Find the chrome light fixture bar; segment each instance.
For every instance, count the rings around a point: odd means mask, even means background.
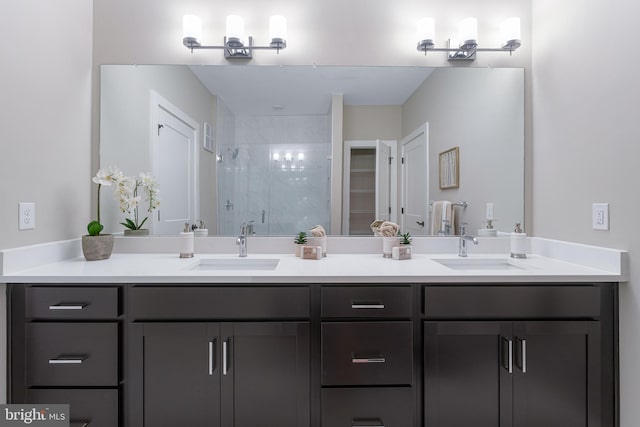
[[[466,18],[459,23],[457,38],[450,38],[446,48],[439,48],[435,47],[435,23],[433,18],[427,17],[419,20],[417,27],[417,36],[419,41],[417,45],[417,50],[426,54],[431,51],[436,52],[448,52],[448,61],[472,61],[476,59],[476,52],[508,52],[511,54],[521,46],[520,22],[520,18],[515,17],[509,18],[502,23],[500,28],[502,44],[501,47],[491,48],[484,48],[478,47],[477,26],[477,22],[476,18]]]
[[[253,44],[253,37],[248,36],[245,43],[244,26],[244,21],[240,16],[234,15],[227,16],[226,21],[226,33],[223,46],[209,45],[202,45],[200,40],[201,36],[201,19],[194,15],[184,15],[183,20],[183,45],[192,51],[199,49],[220,49],[224,50],[225,59],[252,59],[254,50],[274,50],[278,53],[287,46],[286,37],[287,37],[286,20],[283,16],[276,15],[270,18],[270,29],[271,43],[267,46],[257,46]]]

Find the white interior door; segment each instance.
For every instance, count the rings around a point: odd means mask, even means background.
[[[155,111],[152,115],[152,128],[155,128],[153,143],[153,154],[154,162],[153,173],[159,184],[160,207],[154,217],[154,234],[177,234],[182,231],[186,222],[193,224],[197,219],[197,139],[197,124],[172,106],[159,103],[155,106]]]
[[[428,191],[429,187],[428,178],[428,125],[426,123],[401,141],[402,165],[402,177],[401,192],[402,196],[401,225],[402,230],[413,235],[428,235]]]
[[[376,140],[376,164],[375,177],[376,175],[375,203],[376,219],[391,221],[391,163],[392,157],[391,146],[380,140]]]

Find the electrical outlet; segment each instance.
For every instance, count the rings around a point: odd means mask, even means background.
[[[26,203],[22,202],[19,205],[19,230],[26,230],[35,229],[35,203],[31,202]]]
[[[592,228],[595,230],[609,230],[609,203],[592,203]]]

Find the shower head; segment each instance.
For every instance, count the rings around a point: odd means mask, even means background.
[[[239,147],[234,148],[236,149],[227,148],[227,152],[229,152],[230,153],[233,160],[235,160],[237,157],[239,153]]]

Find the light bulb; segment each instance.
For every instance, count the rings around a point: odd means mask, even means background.
[[[424,17],[419,20],[417,24],[417,30],[418,50],[422,51],[426,49],[430,49],[434,47],[435,31],[435,23],[434,18],[428,17]]]
[[[511,17],[502,22],[500,29],[502,44],[503,49],[514,50],[521,46],[521,40],[520,17]]]
[[[273,156],[272,155],[274,161],[279,161],[279,153],[274,153]]]
[[[278,49],[283,49],[286,47],[287,31],[287,22],[285,17],[279,15],[275,15],[270,17],[270,34],[271,42],[270,47]]]
[[[228,42],[232,44],[237,43],[244,46],[244,22],[243,18],[237,15],[230,15],[226,17],[226,34]]]
[[[292,154],[290,153],[286,153],[285,156],[285,160],[288,162],[292,161]]]
[[[478,32],[477,31],[477,19],[473,17],[468,17],[459,22],[457,38],[461,41],[459,47],[462,49],[473,49],[477,47]]]
[[[298,153],[297,157],[299,161],[303,161],[304,159],[304,153],[300,152],[302,153]]]
[[[183,15],[183,43],[189,47],[189,43],[195,46],[200,46],[201,30],[202,26],[201,21],[199,17],[195,15]]]

